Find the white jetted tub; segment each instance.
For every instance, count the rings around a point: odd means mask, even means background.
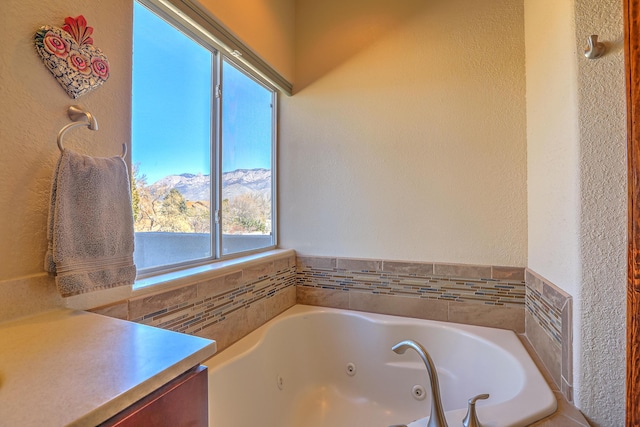
[[[400,424],[416,427],[426,426],[431,407],[431,395],[426,367],[417,352],[409,351],[401,355],[392,351],[392,346],[404,340],[415,340],[427,350],[436,365],[446,419],[450,427],[461,426],[467,411],[468,398],[487,392],[491,397],[476,404],[478,418],[484,427],[526,426],[556,411],[555,397],[516,335],[512,331],[334,309],[296,305],[204,363],[209,369],[210,427],[387,427]]]

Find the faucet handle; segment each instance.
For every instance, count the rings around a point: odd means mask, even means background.
[[[481,394],[468,399],[468,412],[466,416],[462,422],[464,427],[482,427],[477,417],[475,405],[477,400],[489,399],[490,395],[488,394]]]

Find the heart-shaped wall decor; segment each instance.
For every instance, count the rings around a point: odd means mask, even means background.
[[[88,26],[84,17],[81,15],[76,18],[66,17],[65,24],[62,28],[51,26],[43,26],[35,34],[35,44],[36,50],[46,66],[70,97],[74,99],[102,85],[109,77],[109,66],[107,58],[100,49],[94,47],[92,38],[93,28]]]

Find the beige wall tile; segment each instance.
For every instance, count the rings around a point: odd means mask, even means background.
[[[266,316],[264,300],[259,302],[248,307],[242,307],[226,315],[224,320],[201,330],[195,335],[205,338],[216,340],[219,352],[234,343],[266,322]]]
[[[544,280],[543,285],[543,290],[542,294],[546,301],[552,304],[556,309],[562,310],[567,301],[571,298],[571,296],[559,288],[552,284]]]
[[[434,274],[440,276],[444,276],[458,278],[491,278],[491,266],[483,266],[459,264],[444,264],[436,263],[434,266]]]
[[[295,267],[297,264],[297,257],[295,254],[288,256],[288,261],[289,267]]]
[[[203,298],[224,293],[241,286],[243,281],[243,271],[239,271],[197,284],[197,293],[198,297]]]
[[[527,311],[526,316],[526,336],[531,343],[536,353],[545,367],[551,375],[554,383],[559,390],[561,383],[561,357],[562,350],[548,335],[531,315]]]
[[[349,309],[349,292],[329,289],[316,288],[301,286],[296,286],[296,299],[298,304],[319,306]]]
[[[569,384],[563,377],[561,387],[561,392],[563,396],[569,403],[573,404],[574,400],[573,395],[573,385]]]
[[[349,292],[349,308],[355,310],[409,317],[424,319],[446,321],[448,316],[448,302],[439,300],[388,295],[384,295],[361,292]]]
[[[542,295],[544,288],[543,283],[543,279],[539,276],[527,268],[525,271],[525,281],[527,286],[535,290]]]
[[[237,322],[240,317],[239,313],[236,311],[227,316],[224,320],[207,327],[196,333],[196,335],[204,338],[216,340],[217,346],[217,351],[219,352],[228,347],[234,342],[237,341],[239,334]]]
[[[512,307],[491,305],[467,303],[451,301],[449,304],[449,314],[448,318],[450,322],[492,327],[512,330],[517,333],[523,333],[525,329],[524,309],[517,307]]]
[[[94,313],[124,320],[128,320],[129,319],[128,315],[129,311],[129,305],[127,300],[123,300],[115,303],[95,308],[90,310],[90,311]]]
[[[267,321],[266,312],[267,299],[263,299],[259,301],[248,306],[244,310],[244,314],[243,321],[245,322],[244,327],[245,332],[243,336],[251,332],[261,326]]]
[[[271,319],[281,313],[285,311],[296,304],[296,286],[289,286],[276,294],[272,297],[266,300],[266,319],[267,321]]]
[[[402,274],[406,275],[429,276],[434,275],[434,264],[432,263],[400,262],[402,261],[383,261],[383,271],[391,273]]]
[[[298,256],[296,261],[298,268],[309,268],[330,269],[336,267],[336,258],[326,257],[318,257],[302,256]]]
[[[279,272],[287,269],[291,267],[295,266],[295,256],[288,256],[288,257],[277,259],[273,261],[274,265],[274,268],[275,272]]]
[[[274,268],[274,264],[273,260],[268,262],[262,263],[255,266],[248,267],[243,269],[243,279],[244,283],[248,283],[258,279],[259,278],[269,276],[275,272]]]
[[[521,267],[510,267],[492,266],[492,278],[500,280],[510,280],[525,281],[525,269]]]
[[[381,261],[373,260],[361,259],[341,258],[336,259],[336,268],[351,271],[377,271],[381,270]]]
[[[197,289],[195,284],[181,288],[172,290],[149,296],[134,298],[129,301],[129,315],[130,319],[136,319],[148,314],[168,308],[188,301],[197,297]]]
[[[580,411],[571,404],[571,400],[566,399],[567,393],[572,394],[565,390],[561,391],[553,378],[553,376],[542,361],[539,354],[535,350],[533,345],[525,335],[518,335],[522,343],[554,393],[558,406],[557,412],[533,424],[532,427],[552,427],[559,426],[576,427],[589,426],[589,424]],[[527,322],[532,320],[527,312]]]
[[[525,334],[519,334],[518,336],[521,342],[529,354],[531,358],[549,386],[553,392],[559,392],[560,388],[558,386],[555,382],[552,376],[542,361],[540,357],[536,352],[532,344],[528,338]]]
[[[526,279],[527,293],[531,289],[537,291],[542,299],[554,309],[560,312],[560,344],[550,337],[541,325],[541,320],[527,312],[526,323],[526,332],[535,349],[541,356],[545,365],[554,376],[554,381],[569,402],[573,402],[573,383],[572,326],[572,297],[564,291],[527,268],[526,273]],[[545,316],[544,313],[538,315]]]

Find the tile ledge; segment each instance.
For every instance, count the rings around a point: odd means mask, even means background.
[[[231,259],[214,262],[198,266],[156,275],[137,280],[134,285],[130,297],[131,298],[154,293],[163,292],[172,289],[195,284],[202,281],[211,279],[236,271],[270,261],[291,256],[295,256],[295,251],[291,249],[275,249],[264,252]]]

